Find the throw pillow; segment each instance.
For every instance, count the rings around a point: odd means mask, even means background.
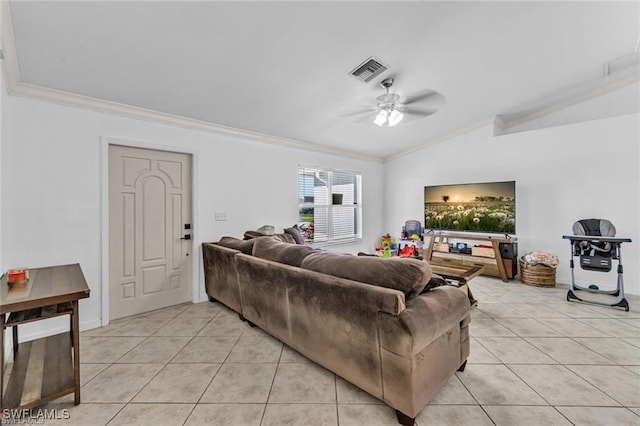
[[[266,236],[254,239],[253,255],[265,259],[298,267],[301,265],[304,258],[314,252],[314,249],[308,246],[302,246],[295,244],[284,243],[274,238]]]
[[[261,232],[249,230],[244,233],[244,240],[248,240],[266,235]]]
[[[365,256],[348,256],[331,253],[315,253],[306,257],[302,263],[302,268],[335,276],[365,283],[398,290],[404,293],[407,301],[419,295],[429,281],[431,274],[431,267],[427,262],[406,258],[389,258]]]
[[[296,244],[304,245],[305,243],[304,237],[297,225],[293,225],[295,226],[289,228],[285,228],[284,231],[287,234],[291,235],[295,241]]]
[[[254,240],[241,240],[233,237],[225,236],[220,239],[218,245],[225,247],[230,248],[241,251],[242,253],[251,255],[253,250]]]
[[[292,244],[296,244],[296,242],[293,237],[292,235],[286,233],[282,233],[280,234],[275,234],[273,237],[278,240],[285,243]]]

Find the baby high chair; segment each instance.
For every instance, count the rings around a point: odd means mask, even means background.
[[[621,255],[621,244],[632,240],[628,238],[615,238],[616,230],[614,226],[610,221],[603,219],[584,219],[575,222],[572,228],[574,235],[564,235],[563,239],[570,239],[571,249],[570,267],[571,275],[570,288],[566,296],[567,301],[576,300],[582,302],[613,307],[620,307],[629,312],[629,305],[624,295],[623,270]],[[617,284],[615,290],[600,290],[598,286],[594,284],[584,287],[580,286],[575,282],[574,265],[574,257],[579,257],[580,267],[585,270],[607,273],[612,270],[612,260],[616,260],[618,264],[617,269]],[[610,304],[605,302],[583,299],[575,295],[575,291],[584,291],[596,294],[602,294],[617,297],[615,303]]]

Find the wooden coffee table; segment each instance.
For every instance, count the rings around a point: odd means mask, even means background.
[[[470,299],[471,306],[477,305],[477,300],[472,295],[468,286],[468,282],[482,273],[483,270],[481,266],[474,266],[452,265],[445,262],[442,263],[432,260],[430,265],[433,272],[450,282],[457,281],[457,287],[461,289]]]
[[[453,265],[446,263],[441,263],[433,260],[429,262],[433,272],[441,276],[448,281],[456,281],[461,285],[467,284],[467,282],[481,274],[483,269],[481,266],[473,266]]]

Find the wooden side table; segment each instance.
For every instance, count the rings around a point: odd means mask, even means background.
[[[79,315],[78,300],[89,297],[90,291],[79,264],[73,264],[31,269],[29,271],[29,282],[9,287],[5,274],[0,279],[0,409],[25,409],[32,408],[70,393],[75,393],[74,404],[80,404]],[[18,325],[54,317],[61,315],[70,315],[70,331],[18,344]],[[7,327],[13,328],[13,352],[14,364],[4,393],[4,334]]]

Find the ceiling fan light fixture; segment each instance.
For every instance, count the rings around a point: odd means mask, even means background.
[[[376,116],[374,123],[379,126],[384,127],[392,127],[398,124],[403,120],[404,114],[397,110],[393,109],[390,110],[386,109],[382,109]]]
[[[374,121],[375,124],[379,126],[384,126],[386,122],[387,124],[389,114],[387,110],[380,110],[376,117]]]
[[[444,97],[435,91],[429,90],[424,90],[413,96],[401,98],[397,93],[391,93],[390,90],[394,82],[394,78],[386,78],[380,82],[380,86],[385,89],[385,93],[375,98],[376,104],[376,108],[368,108],[361,112],[367,114],[367,120],[373,118],[373,123],[381,127],[393,127],[401,123],[406,115],[413,116],[420,116],[425,117],[434,114],[444,103]],[[408,104],[413,104],[418,102],[426,102],[430,104],[423,109],[417,108],[407,107]],[[375,118],[369,115],[375,111]]]
[[[389,115],[388,122],[388,127],[392,127],[400,123],[404,117],[404,114],[399,111],[394,109]]]

